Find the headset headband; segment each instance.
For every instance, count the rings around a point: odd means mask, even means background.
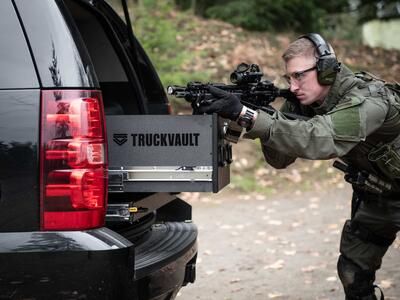
[[[327,43],[319,34],[315,33],[308,33],[310,34],[303,35],[298,38],[305,38],[311,41],[315,47],[320,57],[325,56],[332,55],[332,53],[328,44]]]

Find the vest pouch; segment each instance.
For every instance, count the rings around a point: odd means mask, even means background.
[[[390,94],[389,92],[389,97],[391,104],[393,104],[396,108],[396,109],[400,111],[400,84],[396,82],[392,83],[386,83],[385,86],[387,88],[392,92]]]
[[[394,180],[396,179],[400,179],[400,135],[395,140],[390,143],[388,143],[378,146],[369,152],[368,157],[369,161],[374,162],[381,172],[387,176],[387,178]]]

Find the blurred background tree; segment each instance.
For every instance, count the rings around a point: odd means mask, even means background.
[[[249,0],[245,1],[237,0],[218,0],[214,1],[206,0],[175,0],[175,4],[182,9],[191,9],[199,16],[211,18],[217,18],[250,30],[265,31],[263,30],[282,31],[319,31],[323,25],[323,21],[326,16],[330,14],[340,13],[348,10],[349,6],[348,0],[327,1],[311,0]]]
[[[381,1],[373,0],[357,0],[353,5],[354,9],[358,11],[358,18],[360,23],[364,23],[371,20],[379,18],[384,19],[388,19],[393,17],[397,17],[400,13],[400,2],[397,0],[379,0]]]
[[[376,18],[389,18],[393,16],[398,16],[400,12],[400,2],[397,0],[342,0],[332,1],[310,0],[249,0],[245,1],[237,0],[175,0],[175,3],[180,9],[185,10],[191,9],[196,15],[207,18],[214,18],[222,20],[249,30],[282,32],[293,31],[297,32],[314,31],[322,31],[326,29],[326,25],[331,26],[335,22],[343,23],[343,13],[346,19],[352,23],[356,21],[363,23]]]

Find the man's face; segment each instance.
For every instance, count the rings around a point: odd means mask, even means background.
[[[330,86],[324,86],[319,84],[317,79],[316,62],[316,58],[309,56],[300,56],[298,57],[294,57],[287,62],[286,63],[286,72],[285,77],[288,81],[290,85],[290,89],[296,96],[302,105],[310,105],[315,102],[321,104],[327,95],[329,91]]]

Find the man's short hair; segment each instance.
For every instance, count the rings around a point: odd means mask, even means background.
[[[283,62],[288,62],[290,60],[295,57],[302,56],[308,56],[317,58],[316,50],[314,45],[309,39],[305,38],[299,38],[291,43],[283,54],[281,58],[285,61]]]

